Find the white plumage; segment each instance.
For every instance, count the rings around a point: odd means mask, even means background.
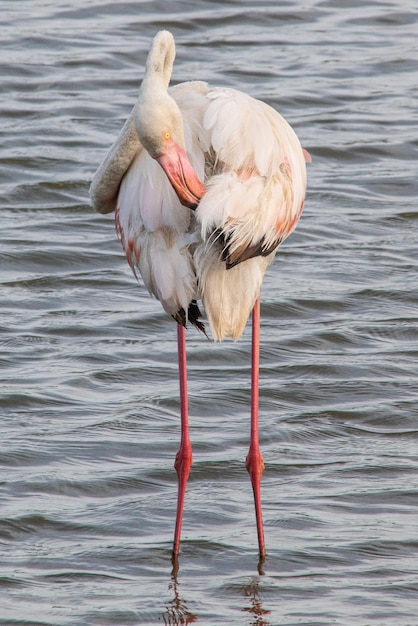
[[[212,88],[204,82],[189,82],[167,89],[174,59],[174,40],[170,33],[162,30],[154,39],[138,101],[117,140],[97,172],[91,187],[92,204],[102,213],[116,209],[116,224],[128,261],[135,273],[139,272],[148,290],[159,300],[166,311],[181,323],[196,322],[196,308],[189,309],[191,301],[202,299],[213,337],[220,340],[230,336],[236,339],[240,336],[256,299],[259,295],[265,270],[274,257],[275,248],[294,230],[302,210],[306,186],[305,153],[292,129],[280,114],[264,103],[234,89]],[[184,150],[197,178],[205,183],[200,193],[184,207],[165,170],[155,160],[162,152],[165,134]],[[180,176],[185,178],[184,169],[180,168]]]

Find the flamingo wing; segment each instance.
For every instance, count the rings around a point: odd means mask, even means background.
[[[196,211],[201,230],[202,243],[196,250],[195,259],[199,283],[205,307],[214,336],[218,339],[230,336],[236,339],[240,336],[255,301],[259,296],[265,270],[274,257],[277,247],[295,228],[303,207],[306,184],[305,156],[296,135],[284,118],[266,104],[234,89],[213,89],[207,93],[202,132],[209,138],[210,152],[215,155],[212,165],[212,174],[206,181],[206,191]]]
[[[257,255],[268,256],[295,228],[303,207],[306,183],[305,156],[296,135],[287,122],[271,107],[243,93],[230,89],[215,89],[208,93],[208,104],[204,118],[204,126],[210,134],[212,147],[216,154],[218,166],[214,176],[206,183],[207,192],[200,202],[198,212],[203,238],[219,241],[223,246],[223,258],[229,267]]]

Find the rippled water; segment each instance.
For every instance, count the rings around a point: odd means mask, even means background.
[[[414,0],[346,3],[340,0],[269,2],[264,0],[99,2],[95,0],[2,0],[1,7],[1,215],[1,401],[0,624],[40,626],[163,624],[321,625],[415,626],[418,603],[417,472],[418,396],[417,195],[418,10]],[[176,501],[176,476],[172,467],[179,431],[175,325],[134,281],[116,240],[112,218],[93,214],[86,195],[91,177],[134,103],[150,38],[163,26],[173,31],[179,44],[173,80],[202,79],[243,89],[281,109],[313,156],[305,211],[296,233],[286,242],[268,273],[263,291],[261,369],[261,441],[266,463],[263,491],[267,556],[263,572],[257,570],[257,546],[251,490],[244,464],[249,433],[249,328],[239,343],[212,344],[190,330],[189,345],[191,432],[195,457],[187,496],[178,579],[172,578],[170,556]]]

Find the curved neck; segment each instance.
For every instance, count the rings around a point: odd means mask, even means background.
[[[175,45],[173,36],[167,31],[160,31],[154,38],[146,63],[146,70],[144,79],[145,83],[150,79],[154,82],[157,80],[162,82],[165,88],[168,88],[171,77],[173,65],[175,57]]]

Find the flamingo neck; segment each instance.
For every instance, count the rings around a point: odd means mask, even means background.
[[[159,83],[167,90],[170,82],[175,56],[175,44],[174,39],[169,31],[160,31],[154,38],[146,63],[146,71],[144,79],[145,83],[150,79]]]

